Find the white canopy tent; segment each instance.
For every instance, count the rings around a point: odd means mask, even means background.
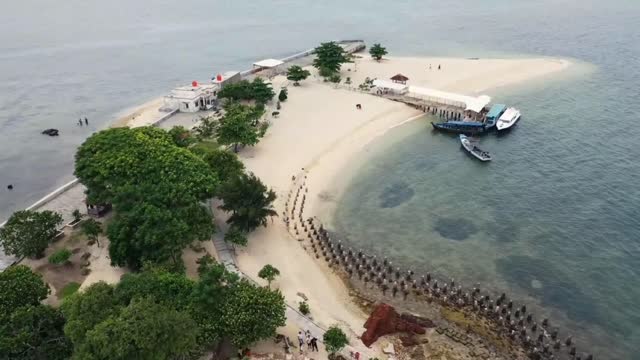
[[[255,67],[262,68],[273,68],[278,66],[284,64],[284,62],[280,60],[274,59],[266,59],[253,63],[254,68]]]
[[[467,110],[479,113],[484,107],[490,103],[491,97],[484,95],[474,97],[427,88],[414,86],[409,86],[408,92],[410,96],[421,99],[441,104],[454,106],[463,108]]]
[[[400,83],[392,82],[393,81],[379,80],[377,79],[373,81],[373,85],[381,90],[385,91],[385,90],[400,94],[404,94],[408,91],[409,87],[408,85]]]

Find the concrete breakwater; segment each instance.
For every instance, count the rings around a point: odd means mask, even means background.
[[[351,285],[381,301],[390,301],[398,303],[420,302],[432,309],[427,315],[435,317],[434,321],[443,324],[439,332],[446,333],[451,332],[440,314],[442,310],[459,312],[489,324],[492,332],[521,352],[533,359],[577,359],[592,360],[593,356],[579,351],[571,336],[560,332],[549,318],[539,319],[527,309],[526,305],[519,305],[505,293],[496,296],[481,288],[479,284],[471,288],[464,287],[453,280],[442,280],[431,274],[419,275],[410,269],[403,269],[394,265],[390,259],[385,258],[381,259],[345,246],[333,237],[317,218],[304,216],[308,190],[306,183],[307,176],[304,172],[295,177],[287,197],[283,217],[289,231],[307,250],[309,254],[319,260],[323,260],[330,268],[346,277]],[[477,346],[471,341],[465,341],[466,346]],[[463,338],[470,339],[466,334]]]

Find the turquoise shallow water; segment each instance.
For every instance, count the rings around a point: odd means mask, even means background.
[[[354,243],[385,251],[405,262],[518,293],[590,335],[610,334],[599,348],[610,347],[606,357],[637,358],[640,351],[638,307],[639,239],[638,131],[640,64],[640,3],[634,0],[584,1],[552,0],[463,0],[453,3],[433,0],[379,1],[311,1],[276,0],[268,2],[193,0],[189,2],[112,0],[107,2],[26,0],[4,4],[0,19],[0,220],[28,205],[71,178],[74,149],[93,131],[103,128],[124,109],[162,95],[176,85],[207,78],[220,71],[245,68],[256,59],[288,55],[327,39],[358,38],[384,43],[394,55],[515,56],[527,54],[575,58],[594,65],[596,72],[566,81],[545,81],[526,89],[505,89],[491,95],[524,110],[523,122],[509,136],[484,138],[482,145],[495,153],[496,161],[484,167],[464,156],[453,138],[432,134],[423,121],[396,130],[400,140],[364,169],[338,211],[343,222],[338,226]],[[48,127],[60,128],[61,138],[43,138],[38,132]],[[75,126],[78,116],[88,116],[92,124],[88,129]],[[7,183],[17,184],[13,192],[4,189]]]

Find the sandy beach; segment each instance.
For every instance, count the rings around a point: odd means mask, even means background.
[[[303,168],[308,177],[307,184],[309,191],[304,217],[314,216],[320,195],[339,198],[339,194],[325,194],[325,190],[332,187],[337,182],[347,182],[348,164],[374,139],[396,126],[421,117],[422,112],[397,102],[333,86],[319,81],[314,70],[314,76],[295,87],[281,75],[273,79],[274,89],[288,88],[289,96],[264,139],[257,146],[241,150],[240,155],[248,168],[279,194],[275,206],[279,214],[283,214],[287,195],[292,183],[292,176],[300,174]],[[353,344],[363,345],[355,338],[362,334],[366,316],[348,298],[348,290],[339,278],[331,273],[325,265],[312,259],[288,232],[281,216],[268,227],[250,234],[249,245],[238,252],[239,267],[247,274],[256,274],[263,265],[269,263],[279,268],[282,274],[276,285],[288,300],[295,299],[297,293],[302,292],[308,297],[312,315],[323,327],[338,323],[348,331]],[[552,74],[567,68],[571,64],[567,60],[553,59],[486,59],[474,60],[439,58],[389,58],[379,62],[364,58],[342,67],[342,78],[350,77],[354,88],[366,78],[387,78],[400,72],[410,78],[409,84],[426,86],[468,94],[487,93],[492,89]],[[362,110],[357,110],[355,104],[362,104]]]

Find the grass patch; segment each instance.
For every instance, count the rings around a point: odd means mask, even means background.
[[[67,284],[62,290],[60,294],[60,298],[64,299],[67,297],[72,295],[78,291],[81,285],[79,283],[75,282],[70,282],[72,283]]]
[[[215,140],[211,139],[207,139],[198,142],[193,145],[192,146],[193,149],[212,150],[216,150],[220,148],[220,146]]]

